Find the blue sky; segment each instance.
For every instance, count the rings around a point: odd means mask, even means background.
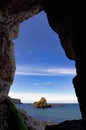
[[[59,37],[50,27],[47,20],[46,14],[42,11],[42,12],[25,21],[21,23],[19,32],[18,37],[13,41],[14,43],[14,48],[16,63],[16,71],[14,81],[9,93],[9,97],[10,96],[14,98],[20,98],[22,102],[32,102],[40,100],[41,97],[45,97],[47,100],[47,102],[51,102],[62,103],[67,102],[65,103],[73,102],[77,102],[74,89],[72,83],[72,78],[76,75],[74,61],[70,60],[65,56],[65,52],[61,46]]]

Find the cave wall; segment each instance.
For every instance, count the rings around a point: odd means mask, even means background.
[[[80,1],[76,2],[71,0],[69,1],[64,1],[60,0],[57,4],[57,0],[20,0],[22,1],[14,0],[0,0],[0,103],[7,97],[10,87],[13,82],[15,73],[15,69],[16,69],[14,52],[12,40],[18,37],[19,27],[20,23],[29,18],[35,15],[41,11],[44,10],[48,19],[49,24],[54,31],[58,34],[61,41],[61,44],[64,50],[67,57],[75,61],[76,70],[77,74],[73,81],[74,86],[76,94],[77,97],[79,102],[80,108],[82,114],[82,118],[84,119],[86,125],[86,102],[84,102],[85,94],[85,87],[83,87],[85,82],[86,74],[86,65],[85,61],[86,55],[86,47],[84,43],[85,39],[86,25],[85,26],[86,20],[85,21],[86,15],[86,10],[85,3],[84,3]]]
[[[75,91],[78,101],[81,113],[82,119],[82,125],[83,123],[86,127],[86,102],[85,100],[86,96],[85,89],[86,71],[86,47],[85,43],[86,39],[85,37],[86,33],[86,10],[85,3],[80,1],[76,2],[77,1],[64,1],[60,0],[57,5],[57,0],[47,0],[47,4],[46,5],[46,0],[44,0],[43,4],[44,8],[45,11],[48,19],[49,24],[53,30],[57,33],[58,33],[59,37],[61,41],[61,44],[65,51],[66,56],[71,59],[75,61],[76,75],[73,79],[73,83]]]
[[[22,1],[14,0],[0,0],[0,102],[2,102],[7,96],[14,79],[15,71],[16,68],[15,61],[14,51],[13,44],[12,40],[18,37],[19,27],[20,23],[36,14],[42,10],[42,7],[40,3],[42,1],[38,0],[20,0]]]

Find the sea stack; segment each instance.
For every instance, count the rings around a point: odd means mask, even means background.
[[[51,104],[48,104],[46,99],[43,97],[37,102],[34,102],[34,107],[37,108],[44,108],[51,107]]]

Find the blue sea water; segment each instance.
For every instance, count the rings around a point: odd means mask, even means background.
[[[60,106],[56,105],[50,108],[41,109],[39,108],[35,108],[34,109],[33,104],[16,104],[17,107],[20,108],[24,109],[27,113],[27,114],[32,116],[33,118],[41,120],[47,120],[52,121],[58,123],[59,123],[66,120],[71,120],[75,119],[73,120],[81,119],[81,114],[79,109],[79,105],[77,104],[64,104],[64,106]]]

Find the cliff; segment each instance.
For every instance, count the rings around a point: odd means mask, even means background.
[[[21,100],[19,99],[12,98],[13,102],[16,104],[21,104]]]
[[[15,62],[14,49],[13,40],[18,37],[19,27],[20,23],[29,18],[33,16],[42,10],[42,7],[40,3],[42,1],[38,0],[21,0],[21,2],[17,0],[1,0],[0,3],[0,102],[4,101],[4,100],[8,95],[10,88],[11,84],[12,85],[14,78],[16,67]]]

